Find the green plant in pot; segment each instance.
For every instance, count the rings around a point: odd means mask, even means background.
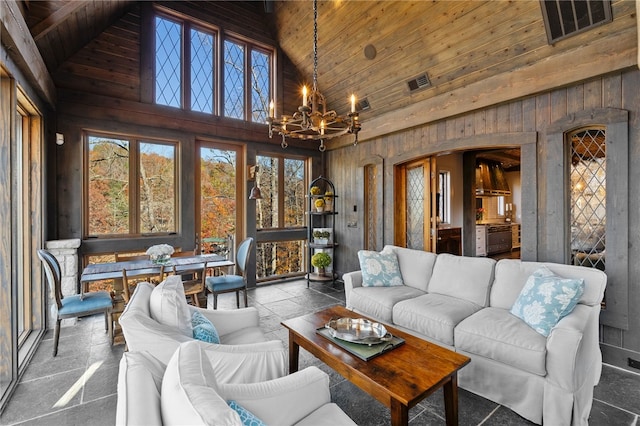
[[[313,233],[314,242],[318,243],[319,244],[327,244],[330,236],[330,232],[329,231],[321,230],[314,230]]]
[[[331,256],[325,252],[317,252],[312,256],[311,261],[312,265],[318,269],[320,276],[325,276],[326,271],[326,267],[330,265],[332,261]]]

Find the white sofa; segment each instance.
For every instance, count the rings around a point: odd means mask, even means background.
[[[386,249],[396,253],[404,285],[387,287],[362,287],[362,271],[347,272],[344,277],[347,308],[393,325],[421,337],[469,356],[473,361],[459,372],[459,386],[508,407],[530,421],[547,425],[587,425],[592,403],[593,387],[599,382],[602,359],[598,341],[600,305],[606,284],[606,275],[598,269],[559,264],[531,262],[509,259],[497,261],[488,258],[468,257],[431,253],[387,245]],[[584,292],[572,312],[561,319],[546,338],[509,312],[530,275],[542,265],[563,278],[584,278]]]
[[[207,355],[195,341],[182,343],[166,365],[147,352],[125,352],[121,360],[119,374],[116,425],[226,425],[231,426],[242,425],[240,416],[227,403],[233,400],[268,425],[334,426],[355,424],[338,406],[330,401],[329,376],[316,367],[310,367],[285,377],[263,382],[246,384],[230,384],[220,383],[210,363]]]
[[[126,342],[128,350],[132,352],[147,352],[166,365],[182,342],[195,341],[202,347],[212,363],[221,382],[249,383],[273,379],[287,375],[288,369],[287,352],[281,340],[267,341],[259,326],[259,315],[257,310],[252,307],[234,310],[210,310],[187,305],[179,276],[169,276],[165,282],[173,288],[165,287],[164,295],[170,302],[163,305],[163,314],[176,324],[160,323],[152,314],[152,297],[153,291],[160,289],[148,283],[139,283],[119,320]],[[184,328],[194,311],[198,311],[211,321],[219,334],[220,344],[202,342],[193,338],[190,326]]]

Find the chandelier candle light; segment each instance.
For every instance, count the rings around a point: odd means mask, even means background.
[[[313,85],[310,93],[305,85],[302,89],[302,104],[294,114],[290,116],[284,115],[278,120],[275,115],[275,103],[271,101],[269,107],[269,116],[267,120],[269,127],[269,138],[273,136],[274,131],[282,136],[281,148],[286,148],[288,144],[286,138],[293,138],[305,140],[320,140],[319,151],[326,151],[325,140],[344,135],[348,133],[355,135],[354,146],[358,141],[358,133],[360,129],[359,116],[356,110],[356,95],[351,95],[351,106],[350,113],[345,117],[339,116],[334,110],[328,111],[324,97],[317,89],[317,0],[313,0],[313,6],[314,15],[313,50],[314,63],[313,68]]]

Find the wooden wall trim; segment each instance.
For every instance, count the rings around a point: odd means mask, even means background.
[[[34,41],[30,34],[28,27],[15,1],[0,1],[0,17],[1,21],[3,38],[2,42],[7,48],[13,59],[24,72],[29,82],[43,99],[48,103],[51,108],[55,109],[56,99],[56,89],[53,80],[50,75]],[[14,35],[20,35],[20,37],[14,37]]]

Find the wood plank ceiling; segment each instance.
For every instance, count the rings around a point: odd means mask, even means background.
[[[323,0],[318,2],[318,84],[330,108],[341,114],[348,112],[350,93],[368,99],[371,109],[360,113],[363,126],[371,119],[388,116],[389,120],[398,118],[403,109],[427,99],[443,95],[498,75],[505,75],[563,51],[582,49],[601,35],[614,31],[626,34],[635,31],[635,6],[633,1],[611,0],[615,25],[604,25],[552,45],[548,44],[539,1],[367,1]],[[72,55],[127,11],[132,2],[128,0],[81,1],[73,0],[20,1],[28,27],[51,75]],[[264,12],[264,16],[283,52],[297,69],[300,84],[312,82],[313,13],[311,1],[265,0],[265,6],[274,12]],[[407,82],[426,73],[432,85],[423,90],[410,91]],[[293,93],[285,93],[286,99],[278,101],[288,114],[301,100]],[[206,7],[206,2],[198,2],[199,7]]]

